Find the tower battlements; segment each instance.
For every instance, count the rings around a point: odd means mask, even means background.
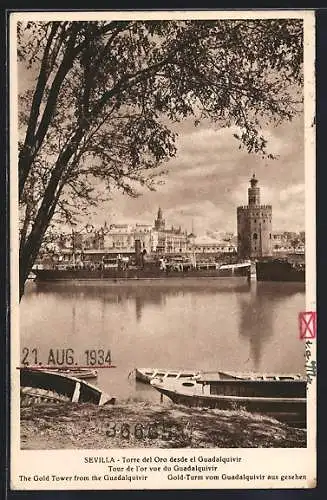
[[[265,205],[250,205],[252,206],[246,205],[242,205],[237,207],[237,211],[246,210],[252,211],[256,209],[272,209],[272,205],[268,205],[264,204]]]

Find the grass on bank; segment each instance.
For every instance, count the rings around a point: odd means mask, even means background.
[[[55,403],[41,403],[21,407],[21,449],[101,449],[124,448],[255,448],[260,447],[289,448],[306,446],[306,433],[304,429],[293,428],[269,417],[240,410],[220,410],[193,408],[177,405],[163,405],[141,402],[129,402],[100,407],[89,404],[79,404],[68,402],[59,402]]]

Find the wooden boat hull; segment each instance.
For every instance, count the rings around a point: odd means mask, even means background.
[[[94,379],[97,378],[97,370],[93,369],[74,368],[74,367],[68,369],[64,368],[58,368],[42,367],[34,366],[36,367],[29,366],[29,368],[45,372],[58,373],[64,375],[68,377],[73,377],[82,380]]]
[[[135,377],[137,381],[149,384],[155,377],[168,382],[176,380],[182,381],[186,378],[193,378],[204,379],[208,381],[223,380],[244,380],[252,379],[257,380],[265,378],[267,380],[277,380],[280,378],[290,378],[298,380],[302,379],[301,375],[288,375],[268,374],[270,373],[262,374],[251,373],[245,374],[240,372],[228,371],[210,371],[196,370],[176,369],[174,370],[170,369],[148,368],[135,368]]]
[[[159,376],[162,380],[174,378],[178,380],[182,378],[186,378],[193,377],[199,375],[200,371],[188,370],[169,370],[165,369],[145,368],[135,368],[135,377],[137,381],[145,383],[150,384],[151,380]]]
[[[169,398],[175,403],[193,407],[202,407],[226,410],[244,410],[264,414],[293,425],[306,427],[306,386],[304,381],[297,380],[291,385],[282,381],[278,384],[273,382],[267,383],[250,380],[248,385],[246,379],[217,381],[210,386],[210,382],[200,383],[197,378],[186,380],[182,383],[177,381],[169,383],[158,379],[153,379],[150,384],[161,393]],[[242,392],[249,395],[234,395]],[[227,394],[230,390],[234,394]]]
[[[306,423],[306,400],[284,401],[269,400],[263,397],[261,401],[255,400],[246,400],[245,398],[225,397],[220,397],[190,396],[176,393],[167,389],[154,387],[161,393],[171,399],[174,403],[192,407],[202,407],[214,409],[231,410],[242,409],[250,412],[263,413],[267,415],[294,425],[305,427]]]
[[[34,370],[30,368],[22,368],[20,371],[20,383],[21,387],[30,387],[36,389],[41,389],[54,392],[60,395],[67,396],[70,401],[80,403],[90,403],[102,406],[102,405],[115,402],[115,398],[111,397],[96,387],[84,381],[77,378],[57,373],[40,370]]]

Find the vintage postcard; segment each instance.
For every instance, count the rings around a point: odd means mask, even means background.
[[[316,377],[315,146],[315,13],[309,10],[225,11],[128,12],[11,12],[10,21],[11,360],[11,488],[15,490],[61,490],[281,488],[314,488],[316,484]]]

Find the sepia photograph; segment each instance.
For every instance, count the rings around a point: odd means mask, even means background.
[[[101,489],[146,488],[313,487],[315,480],[315,388],[316,380],[314,83],[314,17],[312,11],[261,12],[99,13],[17,13],[11,15],[10,61],[11,95],[11,150],[12,388],[12,483],[16,489],[97,488]]]

